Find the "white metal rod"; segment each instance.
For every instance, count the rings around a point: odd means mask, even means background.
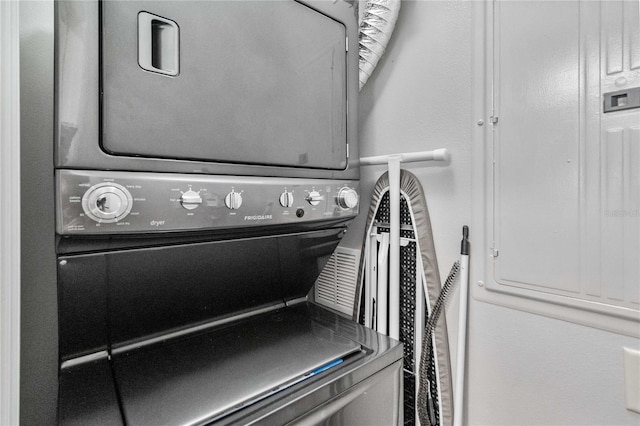
[[[365,271],[364,278],[364,324],[369,327],[371,327],[371,305],[370,301],[372,300],[371,295],[371,271]],[[368,235],[365,247],[364,257],[365,261],[365,265],[368,265],[372,269],[369,261],[370,257],[371,249],[371,237],[372,236]]]
[[[377,267],[378,271],[377,278],[377,293],[376,314],[377,326],[376,330],[381,333],[387,335],[388,331],[388,276],[387,278],[389,259],[389,233],[382,233],[382,240],[378,252]]]
[[[456,374],[456,384],[454,387],[454,426],[462,426],[463,416],[464,383],[465,375],[466,341],[467,321],[468,280],[469,276],[469,255],[461,255],[460,280],[460,298],[457,349]]]
[[[373,227],[373,233],[370,233],[366,252],[368,268],[365,275],[365,325],[375,330],[376,329],[375,318],[375,303],[377,303],[377,259],[378,253],[376,236],[377,232],[376,227]]]
[[[402,163],[425,161],[445,161],[449,159],[449,154],[446,148],[429,151],[425,151],[387,155],[364,157],[360,158],[359,163],[361,166],[374,165],[388,164],[389,158],[393,156],[399,156]]]
[[[400,271],[400,165],[401,157],[397,155],[388,156],[389,180],[390,224],[389,241],[390,239],[389,257],[389,336],[394,339],[399,340],[400,316],[400,279],[399,281]]]

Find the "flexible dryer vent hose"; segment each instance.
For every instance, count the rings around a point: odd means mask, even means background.
[[[435,304],[433,305],[424,331],[423,344],[419,366],[420,377],[419,388],[417,398],[417,409],[421,426],[439,426],[440,423],[436,420],[434,413],[433,400],[430,394],[428,379],[429,358],[433,356],[433,336],[438,322],[447,302],[448,295],[452,292],[460,267],[460,262],[456,261],[453,265]]]
[[[363,87],[373,72],[384,52],[393,32],[400,8],[401,0],[366,0],[365,6],[360,24],[359,37],[359,89]]]

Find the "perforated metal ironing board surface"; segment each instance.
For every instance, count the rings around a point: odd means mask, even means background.
[[[310,377],[321,367],[347,356],[364,356],[364,352],[359,344],[337,334],[295,310],[286,309],[205,333],[115,355],[112,362],[116,385],[119,389],[125,421],[129,424],[199,424],[213,421]]]

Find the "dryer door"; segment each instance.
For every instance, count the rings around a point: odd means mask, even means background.
[[[102,149],[116,155],[342,170],[346,168],[347,147],[346,124],[346,30],[343,24],[297,1],[268,1],[158,2],[129,1],[125,2],[102,2]]]

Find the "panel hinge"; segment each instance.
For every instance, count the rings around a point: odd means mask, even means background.
[[[345,49],[347,53],[349,50],[349,40],[347,36],[345,39]]]
[[[346,147],[346,158],[349,159],[350,155],[349,149],[349,145],[347,142]]]
[[[498,124],[499,118],[498,116],[491,116],[490,119],[491,124],[495,125]]]
[[[490,247],[490,256],[494,258],[497,258],[499,255],[499,250],[496,250],[498,249],[492,247],[491,249]]]

